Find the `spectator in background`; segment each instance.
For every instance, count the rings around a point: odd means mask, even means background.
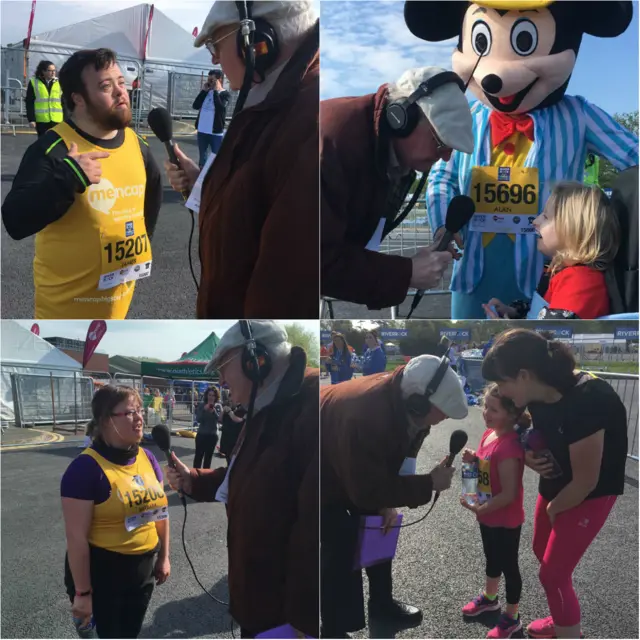
[[[222,142],[226,119],[226,111],[231,95],[223,89],[223,72],[217,68],[208,73],[208,78],[194,102],[192,108],[199,111],[195,125],[197,132],[199,155],[199,168],[203,167],[206,161],[209,148],[213,154],[217,154]]]
[[[223,412],[220,442],[220,453],[229,462],[239,436],[244,425],[246,412],[243,407],[239,404],[232,406],[228,404],[224,407]]]
[[[34,76],[27,85],[27,92],[25,101],[28,122],[31,128],[35,128],[39,137],[64,119],[61,88],[56,75],[56,66],[48,60],[43,60],[38,65]]]
[[[344,336],[339,333],[335,333],[330,351],[330,356],[327,362],[326,367],[331,377],[331,384],[334,385],[349,380],[353,377],[353,369],[351,365],[352,356],[350,348]]]
[[[363,355],[362,370],[364,376],[385,371],[387,362],[385,354],[381,346],[377,331],[371,330],[365,335],[365,350]]]
[[[207,391],[196,412],[196,418],[199,425],[195,445],[194,468],[199,468],[210,469],[213,455],[218,439],[218,424],[222,417],[222,406],[220,403],[220,393],[216,387],[211,387]]]

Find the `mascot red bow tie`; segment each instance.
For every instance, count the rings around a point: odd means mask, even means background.
[[[527,115],[509,115],[494,110],[490,115],[491,133],[492,143],[493,147],[497,147],[515,133],[519,132],[525,135],[530,141],[534,141],[534,123],[532,118]]]

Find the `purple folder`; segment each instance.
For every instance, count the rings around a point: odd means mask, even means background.
[[[276,628],[271,629],[265,632],[259,634],[254,637],[258,638],[288,639],[294,639],[300,637],[291,625],[287,624]],[[303,638],[313,638],[310,636],[304,635]]]
[[[358,543],[354,560],[354,570],[362,569],[371,566],[393,559],[395,555],[400,531],[399,526],[402,522],[403,515],[399,514],[395,523],[396,527],[391,529],[385,536],[381,528],[383,520],[381,516],[366,516],[361,518]]]

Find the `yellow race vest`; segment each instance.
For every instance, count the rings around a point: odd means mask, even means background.
[[[144,199],[146,184],[146,174],[138,136],[129,128],[124,129],[124,143],[117,149],[106,149],[94,146],[65,122],[52,128],[62,138],[50,148],[63,143],[69,148],[73,141],[77,144],[79,153],[94,151],[107,151],[111,156],[101,160],[102,178],[99,184],[89,185],[82,194],[78,194],[73,204],[61,219],[49,225],[36,234],[34,266],[35,301],[35,319],[125,319],[133,296],[136,280],[150,275],[152,255],[144,218]]]
[[[103,503],[94,506],[91,526],[88,541],[93,546],[128,555],[141,554],[155,549],[159,540],[156,529],[155,522],[168,519],[168,502],[162,485],[157,479],[153,468],[144,450],[140,449],[135,462],[129,466],[116,465],[108,461],[93,449],[86,448],[81,455],[89,455],[99,464],[109,482],[111,489],[110,497]]]
[[[527,157],[533,143],[524,134],[516,132],[500,145],[492,148],[490,170],[496,173],[503,167],[523,169]],[[516,191],[516,195],[520,195],[519,199],[519,208],[530,209],[522,213],[522,224],[531,227],[530,220],[537,217],[538,182],[536,177],[534,193],[526,193],[527,185],[520,185],[520,192]],[[484,175],[484,182],[488,180],[494,184],[483,184],[483,177],[477,176],[477,182],[472,178],[473,183],[471,196],[474,200],[477,211],[485,211],[480,204],[481,187],[485,187],[484,197],[489,196],[496,203],[504,201],[501,193],[493,195],[496,188],[495,181]],[[495,232],[485,232],[482,239],[484,247],[488,246],[495,236]],[[508,154],[504,150],[508,145],[513,153]],[[507,234],[511,240],[515,242],[515,234]],[[479,175],[484,168],[475,168]],[[527,197],[532,201],[528,206]]]
[[[31,80],[35,95],[35,118],[37,123],[51,123],[49,122],[59,123],[63,122],[63,113],[60,84],[57,80],[54,81],[49,92],[44,82],[34,77]]]

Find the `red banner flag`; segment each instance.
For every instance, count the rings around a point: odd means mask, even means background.
[[[154,11],[154,6],[152,3],[150,10],[147,29],[144,42],[143,51],[143,56],[142,54],[143,61],[146,60],[147,54],[147,50],[151,29]]]
[[[29,47],[32,33],[32,29],[34,20],[36,5],[36,0],[33,0],[32,3],[31,11],[26,42],[26,49],[30,48]]]
[[[103,336],[104,336],[107,330],[107,326],[105,320],[93,320],[90,325],[85,342],[83,361],[83,368],[85,368],[88,362],[94,353]]]
[[[193,29],[192,34],[192,35],[194,38],[198,36],[198,28],[197,26]]]
[[[36,323],[34,323],[31,328],[30,331],[36,335],[39,336],[40,334],[40,329],[38,324]]]

